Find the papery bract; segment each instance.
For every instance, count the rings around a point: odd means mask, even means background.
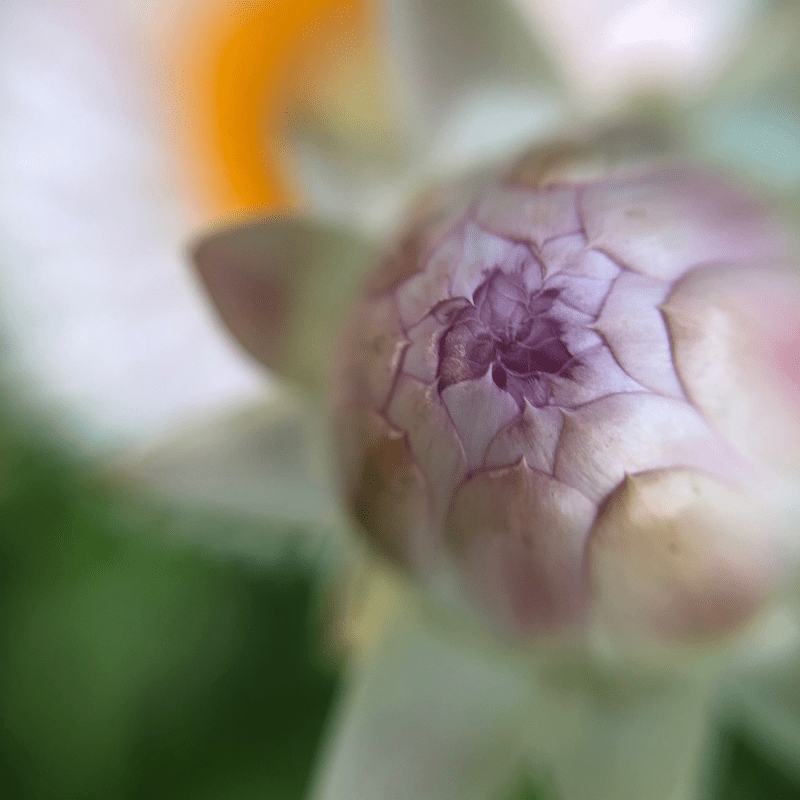
[[[347,506],[374,545],[448,602],[465,600],[501,629],[523,635],[601,629],[669,640],[687,640],[737,629],[765,604],[794,548],[800,426],[797,369],[800,281],[791,274],[791,232],[768,204],[724,176],[681,161],[657,161],[611,167],[545,151],[528,155],[482,184],[456,184],[427,197],[365,285],[342,340],[334,390],[334,417]]]

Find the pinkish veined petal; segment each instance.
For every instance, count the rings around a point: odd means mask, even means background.
[[[620,273],[620,266],[603,253],[587,247],[585,234],[581,232],[555,237],[546,241],[539,250],[548,278],[561,272],[581,278],[611,281]]]
[[[659,307],[669,292],[670,285],[626,270],[615,280],[598,320],[593,327],[602,334],[620,365],[631,377],[650,390],[672,397],[682,398],[684,394],[676,374],[669,337],[665,321]]]
[[[411,451],[408,436],[390,425],[386,419],[370,408],[350,406],[339,411],[334,418],[333,433],[345,498],[350,514],[385,558],[402,567],[419,568],[419,561],[430,555],[431,497],[427,479]]]
[[[108,476],[115,482],[158,500],[260,525],[258,532],[234,541],[221,539],[203,523],[185,525],[185,535],[197,538],[212,549],[244,554],[259,560],[276,560],[288,551],[287,544],[315,560],[326,559],[349,526],[344,520],[330,480],[324,449],[324,434],[320,416],[304,405],[279,396],[259,404],[253,404],[188,423],[160,441],[120,456],[105,469]]]
[[[800,474],[800,279],[789,271],[718,265],[695,269],[679,282],[663,306],[673,345],[678,374],[689,397],[709,420],[744,454],[791,473],[796,480]]]
[[[446,232],[450,234],[443,242],[436,242],[418,253],[420,272],[410,277],[398,292],[398,301],[403,319],[407,325],[413,325],[438,302],[450,298],[472,298],[474,291],[484,278],[487,268],[498,266],[508,271],[519,269],[522,264],[530,264],[534,259],[528,246],[487,233],[471,221],[460,221],[457,225],[451,222],[450,229],[439,230],[439,236]],[[529,279],[536,289],[541,284],[540,270],[531,269]]]
[[[434,520],[440,520],[449,502],[452,492],[466,474],[468,467],[464,449],[446,407],[439,396],[436,383],[424,384],[406,375],[400,375],[387,411],[390,422],[408,433],[411,449],[423,473],[430,484]]]
[[[556,450],[563,425],[563,416],[558,408],[552,406],[534,407],[527,400],[522,414],[499,432],[489,446],[484,464],[489,467],[508,466],[524,457],[528,466],[546,473],[552,473]]]
[[[312,393],[319,394],[325,385],[333,353],[333,342],[344,317],[344,311],[351,300],[372,256],[370,245],[358,237],[337,228],[303,219],[276,219],[258,220],[207,234],[192,249],[197,270],[222,319],[242,346],[259,361],[283,377]]]
[[[521,731],[530,712],[530,683],[526,676],[504,666],[488,652],[461,643],[457,637],[432,629],[412,606],[389,625],[370,654],[350,672],[334,718],[311,796],[319,800],[492,800],[511,780],[523,763]]]
[[[787,234],[769,213],[765,204],[741,193],[735,184],[713,175],[677,167],[665,167],[648,175],[613,178],[589,187],[581,194],[580,206],[589,245],[603,251],[622,266],[653,278],[670,281],[678,278],[693,266],[707,261],[749,258],[771,258],[785,251]]]
[[[570,325],[565,327],[561,339],[571,354],[580,357],[581,353],[594,349],[604,344],[602,337],[587,324],[584,328],[577,325]],[[580,319],[576,313],[573,318]]]
[[[344,344],[337,355],[342,364],[341,374],[332,389],[334,393],[341,391],[346,383],[349,391],[355,391],[363,396],[377,409],[383,408],[388,401],[398,367],[409,344],[401,330],[396,302],[389,294],[377,298],[359,308],[358,312],[348,319],[344,331]]]
[[[425,318],[408,332],[411,343],[407,349],[403,363],[403,371],[425,383],[431,383],[436,379],[439,359],[439,337],[441,333],[441,323],[432,315]]]
[[[474,380],[465,380],[447,387],[441,393],[441,399],[448,412],[465,453],[469,469],[474,469],[482,464],[489,444],[497,432],[520,414],[519,406],[510,394],[500,389],[492,378],[492,370],[488,369],[482,377]]]
[[[578,212],[577,195],[575,187],[552,186],[543,188],[536,193],[527,189],[507,188],[498,190],[479,204],[475,214],[478,222],[495,235],[528,242],[540,246],[549,238],[579,233],[583,226]]]
[[[548,278],[545,285],[547,289],[559,289],[559,301],[582,313],[597,316],[611,287],[611,280],[582,277],[573,274],[559,273]]]
[[[787,559],[786,530],[789,526],[756,495],[695,470],[667,469],[628,475],[622,485],[605,502],[591,534],[588,559],[593,593],[603,622],[615,633],[676,641],[696,641],[730,632],[745,623],[767,600],[778,583],[780,567]]]
[[[715,469],[727,474],[736,469],[733,454],[728,454],[725,447],[697,411],[687,403],[647,393],[631,393],[606,396],[574,410],[564,410],[564,427],[556,454],[554,475],[598,502],[629,473],[669,466],[688,466],[703,469]]]
[[[463,248],[461,260],[451,274],[449,287],[451,295],[472,298],[475,290],[481,282],[487,269],[498,266],[507,272],[521,270],[523,264],[527,266],[533,260],[530,249],[523,244],[493,235],[483,230],[473,223],[467,223],[463,228]],[[531,281],[531,291],[542,284],[538,268],[532,267],[525,270],[527,279]]]
[[[583,548],[596,513],[596,505],[575,489],[531,468],[523,460],[513,466],[479,472],[464,482],[455,493],[445,524],[445,535],[464,580],[464,590],[494,616],[507,620],[513,631],[528,634],[549,630],[561,623],[574,621],[581,611],[585,600],[583,573]]]
[[[450,274],[464,263],[464,251],[463,236],[450,235],[443,242],[438,240],[421,242],[418,247],[406,256],[407,261],[415,258],[413,265],[415,269],[399,287],[396,294],[401,317],[406,326],[410,327],[418,323],[437,303],[450,297]]]
[[[582,351],[576,355],[574,363],[569,364],[563,374],[553,376],[550,380],[553,401],[556,405],[567,408],[586,404],[605,396],[629,392],[642,392],[644,388],[630,377],[617,363],[607,346],[601,344]]]
[[[487,3],[482,0],[385,0],[385,10],[391,53],[411,119],[421,138],[426,141],[440,132],[448,117],[461,107],[461,130],[470,125],[463,117],[470,99],[485,93],[490,98],[513,94],[517,99],[524,98],[522,106],[550,105],[561,93],[555,73],[551,70],[548,57],[535,39],[535,31],[510,3],[504,1]],[[477,151],[491,149],[493,141],[506,136],[502,117],[494,115],[488,118],[495,124],[487,126],[485,110],[479,104],[469,116],[483,122]],[[529,124],[536,125],[537,115],[533,113]]]

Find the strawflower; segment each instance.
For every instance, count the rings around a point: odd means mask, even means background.
[[[199,272],[228,325],[250,352],[310,388],[323,387],[339,493],[350,519],[380,560],[355,596],[369,614],[396,603],[372,644],[356,672],[318,793],[322,797],[490,797],[519,769],[543,769],[564,798],[671,798],[692,796],[718,682],[771,658],[763,644],[789,649],[796,634],[790,597],[796,569],[800,523],[797,312],[800,306],[795,229],[770,204],[716,171],[670,156],[630,156],[651,146],[638,130],[615,129],[588,141],[537,147],[505,165],[428,189],[382,254],[369,259],[350,236],[290,223],[258,223],[210,235],[194,251]],[[311,271],[291,274],[276,255],[308,255]],[[356,297],[344,318],[327,304],[341,293]],[[332,283],[322,276],[334,260],[347,267]],[[397,571],[411,581],[387,599]],[[286,228],[306,238],[288,247]],[[342,328],[330,345],[320,331]],[[366,273],[353,291],[354,264]]]
[[[525,149],[522,155],[436,182],[415,196],[410,179],[403,186],[408,208],[397,232],[386,236],[389,196],[373,193],[365,229],[387,242],[375,252],[352,233],[299,221],[266,221],[208,235],[193,250],[199,273],[226,323],[250,353],[296,385],[322,396],[333,445],[337,495],[367,545],[367,571],[350,602],[363,607],[341,622],[357,640],[354,671],[315,790],[320,798],[492,797],[522,770],[541,770],[566,800],[692,797],[717,715],[721,687],[742,686],[742,675],[791,652],[796,638],[793,595],[798,545],[798,309],[800,305],[795,226],[745,181],[685,155],[692,143],[675,146],[669,125],[647,122]],[[517,106],[538,109],[540,141],[552,126],[539,101]]]
[[[797,231],[742,174],[791,194],[800,166],[789,154],[796,131],[775,109],[796,90],[784,58],[750,70],[774,32],[791,31],[780,11],[763,23],[736,69],[699,101],[663,99],[655,123],[597,124],[598,107],[567,94],[560,68],[530,42],[528,26],[503,3],[392,3],[391,28],[409,104],[409,129],[395,132],[386,150],[330,152],[318,130],[304,129],[290,155],[318,217],[268,220],[208,234],[193,247],[199,274],[223,319],[242,346],[289,385],[270,405],[180,436],[129,468],[129,474],[183,495],[248,508],[272,520],[326,534],[313,556],[342,540],[332,568],[352,578],[337,625],[351,646],[352,668],[313,791],[319,798],[492,798],[525,772],[547,774],[564,800],[691,798],[714,726],[724,714],[741,714],[791,763],[800,743],[791,714],[776,714],[795,666],[799,428]],[[733,156],[740,163],[736,178],[718,167]]]

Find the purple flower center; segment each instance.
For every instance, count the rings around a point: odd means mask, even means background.
[[[560,291],[554,288],[530,290],[526,287],[522,272],[508,274],[494,267],[473,294],[472,303],[461,298],[440,341],[438,374],[440,391],[457,382],[483,377],[490,368],[492,380],[498,387],[510,393],[522,408],[526,399],[534,406],[541,407],[547,403],[550,395],[548,376],[561,373],[574,358],[562,340],[562,324],[550,313]]]

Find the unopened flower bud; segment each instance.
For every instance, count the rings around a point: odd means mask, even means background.
[[[607,170],[566,161],[554,166],[534,154],[479,187],[453,186],[424,203],[365,285],[343,338],[335,386],[335,423],[347,505],[372,543],[422,584],[449,598],[463,598],[501,629],[525,636],[604,625],[608,629],[669,640],[689,640],[738,628],[762,608],[792,562],[798,523],[794,514],[800,459],[800,280],[791,274],[791,231],[768,206],[725,178],[691,164],[660,162]]]

